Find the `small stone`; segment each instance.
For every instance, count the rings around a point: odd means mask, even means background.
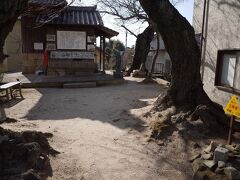
[[[229,150],[225,148],[221,147],[217,147],[214,152],[214,161],[216,162],[220,161],[227,162],[228,158],[228,156]]]
[[[203,164],[203,160],[199,158],[195,160],[194,160],[192,164],[193,170],[195,174],[197,171],[202,171],[206,170],[206,166]]]
[[[231,180],[235,180],[240,179],[240,172],[238,170],[233,167],[226,167],[225,169],[224,167],[224,172],[228,179]]]
[[[213,158],[213,154],[211,153],[207,154],[203,154],[202,157],[204,160],[209,160]]]
[[[218,167],[221,168],[225,167],[226,165],[226,163],[222,161],[218,161]]]
[[[237,149],[232,145],[225,145],[225,148],[232,152],[233,152]]]
[[[217,147],[217,143],[213,141],[211,141],[210,145],[206,148],[204,150],[205,152],[210,153],[214,151]]]
[[[216,162],[212,160],[206,160],[202,163],[210,169],[214,169],[215,166],[216,168],[215,164],[216,166]]]
[[[197,154],[192,156],[192,157],[187,161],[192,162],[197,159],[200,158],[201,154],[199,153]]]
[[[160,146],[164,146],[165,145],[163,141],[159,141],[156,143]]]
[[[224,169],[222,168],[217,167],[215,171],[216,174],[222,174],[220,175],[224,174]]]
[[[235,150],[239,152],[240,152],[240,145],[235,145]]]

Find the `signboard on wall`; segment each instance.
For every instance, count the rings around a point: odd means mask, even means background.
[[[46,49],[50,51],[55,50],[56,50],[56,44],[54,43],[47,43],[46,45]]]
[[[53,41],[51,42],[56,41],[56,39],[55,35],[51,34],[47,34],[46,37],[47,42],[48,41]]]
[[[86,48],[86,32],[76,31],[57,31],[57,48],[59,49],[74,50],[85,50]]]
[[[94,53],[94,52],[78,51],[52,51],[50,55],[51,58],[54,59],[93,59],[95,58]]]
[[[34,42],[34,50],[43,50],[43,43],[38,42]]]
[[[88,51],[95,51],[95,45],[90,44],[90,45],[87,46]]]

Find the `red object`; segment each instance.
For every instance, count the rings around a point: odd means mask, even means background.
[[[231,145],[232,143],[232,135],[233,131],[232,133],[233,129],[233,124],[235,120],[235,116],[232,116],[231,118],[229,131],[228,140],[228,144]]]
[[[48,65],[49,56],[47,51],[45,51],[44,54],[43,63],[44,65]]]

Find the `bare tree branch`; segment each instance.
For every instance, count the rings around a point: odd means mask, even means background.
[[[122,27],[126,30],[131,34],[137,38],[137,35],[130,30],[126,27],[123,25],[120,26]]]

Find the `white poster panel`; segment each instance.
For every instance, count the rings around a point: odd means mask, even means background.
[[[47,43],[46,45],[46,49],[50,51],[55,50],[56,50],[56,44],[54,43]]]
[[[77,51],[76,51],[52,51],[50,55],[51,58],[54,59],[95,59],[94,52]]]
[[[57,31],[57,48],[60,49],[65,49],[84,50],[86,49],[86,32],[76,31]]]
[[[236,59],[237,61],[236,55],[225,54],[223,58],[223,66],[221,78],[221,84],[225,85],[229,87],[233,87],[234,79],[235,69],[236,63]]]
[[[95,51],[95,45],[88,45],[88,47],[87,45],[88,49],[87,47],[88,51]]]
[[[43,50],[43,43],[38,42],[34,42],[34,50]]]

